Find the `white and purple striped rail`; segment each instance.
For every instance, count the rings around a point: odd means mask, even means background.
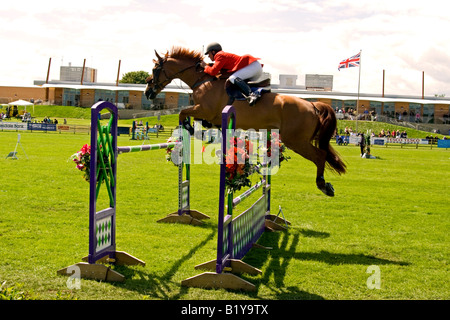
[[[154,144],[146,145],[126,146],[121,146],[117,147],[118,154],[125,153],[135,152],[146,151],[162,149],[166,149],[172,147],[179,146],[177,145],[182,145],[182,142],[170,142],[168,143]]]

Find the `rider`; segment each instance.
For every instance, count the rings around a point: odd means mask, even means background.
[[[228,80],[238,88],[245,97],[251,106],[255,104],[258,97],[255,93],[252,92],[248,84],[243,80],[256,80],[262,75],[262,66],[258,60],[260,59],[247,54],[242,56],[222,51],[222,46],[218,43],[212,43],[207,46],[206,54],[215,63],[211,66],[202,61],[201,65],[204,69],[204,72],[212,76],[216,76],[222,69],[232,73]]]

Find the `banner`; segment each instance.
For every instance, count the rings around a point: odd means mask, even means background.
[[[349,144],[352,144],[359,145],[360,141],[361,138],[359,136],[355,135],[350,135],[349,138]]]
[[[70,126],[68,125],[58,125],[57,128],[58,130],[63,131],[68,131],[70,130]]]
[[[17,122],[6,122],[2,121],[1,123],[0,121],[0,130],[15,130],[13,131],[20,130],[27,130],[27,123]]]
[[[450,148],[450,140],[446,140],[448,139],[444,140],[438,140],[438,147],[441,148]]]
[[[377,145],[384,146],[386,143],[386,138],[382,137],[371,137],[371,144],[373,145]]]
[[[371,144],[374,145],[380,145],[382,146],[389,143],[402,144],[429,144],[429,143],[428,139],[414,138],[397,138],[377,137],[371,137]]]
[[[56,131],[56,124],[41,123],[13,122],[9,122],[1,121],[0,124],[0,130],[14,130],[12,131],[21,130],[43,131]]]
[[[390,143],[407,144],[429,144],[428,139],[412,138],[385,138],[387,139],[386,143]]]
[[[56,131],[56,124],[40,123],[28,123],[28,130],[37,131]]]

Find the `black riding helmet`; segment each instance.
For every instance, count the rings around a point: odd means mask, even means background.
[[[211,51],[213,51],[217,52],[222,51],[222,48],[220,44],[216,42],[212,42],[214,43],[210,43],[207,47],[206,50],[205,55],[209,55],[207,54]]]

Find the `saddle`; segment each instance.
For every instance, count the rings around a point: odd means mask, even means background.
[[[271,92],[270,83],[270,78],[266,77],[258,80],[259,81],[245,81],[249,86],[252,92],[261,98],[262,94]],[[230,104],[235,100],[241,101],[246,99],[246,98],[237,87],[227,80],[225,84],[225,88],[229,98],[228,104]]]

